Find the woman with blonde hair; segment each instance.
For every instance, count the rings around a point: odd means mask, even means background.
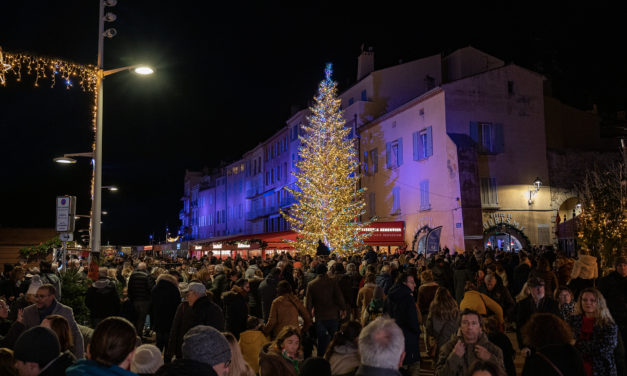
[[[614,357],[614,352],[618,344],[618,329],[607,307],[603,296],[596,288],[586,288],[581,291],[576,304],[574,315],[569,317],[568,322],[573,330],[576,342],[575,346],[580,352],[584,361],[584,367],[587,376],[614,376],[618,374]]]
[[[243,357],[239,344],[237,340],[233,334],[227,332],[223,334],[228,341],[231,352],[231,361],[227,375],[228,376],[254,376],[255,372],[253,370]]]

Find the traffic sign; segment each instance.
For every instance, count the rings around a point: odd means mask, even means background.
[[[56,199],[56,231],[63,233],[70,233],[74,231],[74,227],[76,208],[76,196],[58,196]]]

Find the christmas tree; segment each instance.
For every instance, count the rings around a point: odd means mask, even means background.
[[[325,68],[325,79],[320,83],[318,95],[314,98],[315,104],[310,109],[312,115],[308,117],[308,125],[303,126],[304,135],[300,137],[301,146],[295,172],[297,180],[295,189],[287,189],[296,199],[297,203],[291,207],[288,213],[281,213],[299,235],[294,245],[301,253],[314,254],[320,240],[332,251],[345,256],[361,250],[363,246],[363,239],[370,234],[359,231],[363,224],[357,218],[365,212],[364,191],[357,188],[359,163],[353,140],[349,138],[350,128],[346,127],[340,110],[341,100],[337,98],[337,83],[331,79],[332,72],[331,63]]]

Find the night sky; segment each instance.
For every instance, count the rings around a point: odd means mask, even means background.
[[[552,84],[554,96],[578,108],[589,109],[595,102],[604,113],[625,110],[627,81],[623,23],[627,15],[610,8],[581,9],[568,15],[563,9],[451,10],[369,9],[363,12],[316,8],[288,8],[269,2],[263,7],[238,3],[230,9],[223,6],[201,7],[206,2],[176,1],[119,0],[116,7],[107,9],[117,15],[118,20],[105,26],[117,28],[118,36],[105,40],[105,69],[148,62],[158,70],[152,77],[141,77],[125,72],[106,78],[104,88],[103,185],[117,185],[119,193],[104,192],[102,208],[110,213],[103,217],[102,244],[145,244],[151,232],[157,240],[163,240],[166,225],[173,231],[177,230],[185,169],[200,170],[203,166],[216,167],[223,161],[233,161],[284,126],[293,105],[303,108],[314,95],[326,62],[332,62],[341,90],[355,83],[357,57],[362,43],[374,48],[376,69],[471,45],[497,57],[544,74]],[[19,84],[9,73],[7,87],[0,87],[0,196],[4,199],[0,212],[0,227],[54,227],[55,195],[77,195],[79,214],[88,214],[91,168],[86,158],[69,167],[53,163],[53,158],[62,154],[91,151],[91,97],[77,88],[66,90],[61,84],[52,90],[44,81],[36,89],[28,78]],[[5,51],[57,57],[83,64],[95,64],[97,52],[98,0],[24,1],[3,2],[0,12],[0,45]],[[88,220],[80,219],[77,228],[87,228]]]

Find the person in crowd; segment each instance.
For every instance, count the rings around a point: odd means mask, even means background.
[[[18,371],[15,366],[15,360],[13,350],[6,348],[0,348],[0,375],[7,376],[17,376],[19,375]]]
[[[255,376],[255,372],[243,357],[238,341],[233,334],[227,332],[223,334],[227,340],[231,353],[231,360],[228,371],[227,376]]]
[[[259,353],[265,343],[271,342],[264,334],[262,330],[263,324],[262,320],[253,316],[249,316],[247,322],[247,330],[241,333],[239,341],[240,348],[245,361],[249,364],[255,373],[255,374],[259,374]]]
[[[262,350],[259,355],[260,372],[260,376],[295,376],[299,374],[299,370],[302,360],[302,354],[300,350],[300,332],[297,327],[288,326],[283,328],[274,341],[263,346]]]
[[[41,280],[43,284],[52,284],[55,288],[58,293],[57,299],[62,300],[62,285],[60,277],[58,276],[52,268],[52,264],[48,261],[42,260],[40,263],[40,274]]]
[[[504,376],[506,375],[502,368],[495,363],[491,361],[486,361],[480,360],[473,363],[469,370],[468,376]]]
[[[153,376],[164,363],[161,355],[161,351],[155,345],[149,344],[143,344],[136,348],[131,361],[130,370],[140,376]]]
[[[238,339],[241,332],[243,332],[246,328],[246,323],[248,316],[248,312],[247,295],[250,289],[248,279],[240,278],[235,282],[230,291],[223,293],[222,302],[223,300],[225,318],[226,330],[233,334]]]
[[[66,370],[67,376],[94,375],[102,376],[106,375],[127,376],[136,375],[130,371],[130,366],[135,350],[137,343],[137,333],[133,324],[121,317],[110,317],[101,321],[95,329],[90,343],[88,347],[87,356],[87,360],[80,360],[75,364]]]
[[[118,315],[121,311],[121,302],[117,290],[115,282],[108,278],[108,269],[104,267],[100,267],[98,271],[98,280],[92,283],[92,284],[88,289],[85,298],[85,304],[90,311],[90,319],[93,328],[106,317]]]
[[[10,308],[8,304],[4,299],[0,299],[0,337],[2,336],[6,336],[12,323],[13,322],[8,319],[9,316]]]
[[[280,281],[277,286],[277,297],[272,303],[268,320],[263,330],[265,334],[275,338],[284,326],[293,326],[298,327],[299,323],[299,316],[302,317],[304,323],[302,332],[306,333],[312,324],[311,316],[300,300],[292,293],[291,286],[287,281]]]
[[[516,369],[514,364],[514,360],[516,353],[508,336],[502,332],[497,320],[494,316],[485,318],[484,322],[485,332],[489,341],[497,346],[501,349],[503,356],[504,369],[508,376],[516,376]]]
[[[223,331],[225,327],[225,322],[222,309],[213,301],[211,297],[207,295],[207,291],[204,285],[196,282],[188,283],[187,300],[192,309],[193,317],[191,326],[204,325],[212,326],[218,330]]]
[[[33,275],[24,295],[19,296],[12,301],[7,301],[10,305],[10,310],[8,318],[12,322],[16,321],[18,312],[31,305],[35,303],[36,299],[35,296],[39,287],[41,287],[43,283],[42,283],[39,275]]]
[[[418,306],[422,317],[427,317],[429,313],[429,307],[435,296],[436,292],[439,288],[439,286],[434,280],[432,271],[426,268],[420,275],[420,285],[418,289],[418,297],[417,295]]]
[[[359,289],[357,296],[356,303],[358,312],[360,318],[363,317],[364,310],[368,307],[373,296],[375,287],[379,287],[376,284],[376,275],[373,273],[366,273],[364,279],[364,283],[363,287]]]
[[[394,319],[397,325],[402,329],[405,342],[405,355],[403,363],[404,368],[412,375],[418,376],[420,371],[420,354],[419,349],[420,325],[418,317],[418,309],[416,305],[413,293],[416,287],[413,275],[403,272],[398,275],[396,283],[390,288],[385,305],[384,312]]]
[[[12,326],[16,326],[18,332],[40,325],[42,321],[46,316],[55,314],[65,317],[69,324],[74,342],[72,352],[78,359],[82,358],[84,354],[83,339],[73,315],[72,308],[64,305],[56,300],[56,292],[54,286],[49,284],[43,284],[37,291],[35,295],[36,300],[34,304],[25,308],[22,315]]]
[[[190,329],[185,335],[182,347],[182,357],[170,363],[163,366],[157,371],[156,376],[194,376],[198,375],[213,376],[227,376],[229,371],[232,357],[230,346],[225,336],[213,327],[204,325],[198,325]]]
[[[589,251],[585,250],[581,250],[578,258],[574,263],[570,278],[571,278],[568,286],[573,292],[576,299],[578,299],[580,291],[585,288],[594,286],[594,282],[598,277],[598,271],[597,258],[589,254]]]
[[[224,267],[221,263],[215,266],[213,279],[210,290],[213,295],[214,302],[220,307],[222,307],[222,303],[221,299],[222,297],[222,293],[228,290],[229,282]]]
[[[358,347],[358,340],[360,332],[362,328],[360,323],[356,321],[349,321],[341,325],[339,332],[336,332],[323,358],[328,361],[330,365],[332,375],[353,375],[356,371],[360,364],[360,357]]]
[[[488,296],[478,291],[476,286],[468,281],[466,288],[466,291],[462,300],[460,303],[460,310],[469,309],[479,312],[480,315],[485,316],[495,315],[502,329],[504,325],[503,309],[498,303]]]
[[[386,296],[387,294],[394,283],[390,270],[390,265],[383,265],[379,273],[376,277],[376,283],[383,291]]]
[[[358,309],[357,304],[357,298],[362,278],[357,269],[357,265],[353,262],[351,262],[346,265],[346,274],[351,282],[351,299],[348,303],[350,304],[351,310],[351,317],[356,320],[359,320],[361,316],[361,310]]]
[[[598,286],[604,297],[611,314],[615,322],[618,325],[619,333],[622,339],[623,351],[627,356],[627,351],[624,351],[624,347],[627,346],[627,257],[623,256],[617,258],[615,264],[615,270],[599,280]],[[623,357],[622,361],[617,358],[617,364],[620,372],[620,367],[624,368],[627,363],[627,357]]]
[[[554,296],[554,291],[559,285],[559,283],[556,275],[551,269],[549,260],[545,257],[540,257],[535,268],[530,272],[530,278],[535,277],[544,280],[545,284],[545,291],[548,296]]]
[[[141,262],[137,265],[137,269],[130,275],[128,283],[128,297],[133,306],[136,315],[136,319],[134,323],[137,331],[140,336],[144,333],[144,327],[151,303],[151,291],[154,285],[154,281],[147,271],[147,266],[145,262]]]
[[[270,313],[271,306],[273,301],[277,295],[277,287],[280,277],[281,270],[277,268],[273,268],[266,276],[266,278],[260,283],[258,291],[261,302],[261,308],[264,321],[267,321]]]
[[[296,288],[295,295],[297,295],[301,300],[304,296],[304,295],[306,288],[305,275],[302,268],[294,268],[293,275],[294,280],[296,284]]]
[[[261,269],[257,266],[257,262],[256,258],[251,258],[249,262],[249,266],[248,267],[244,273],[244,278],[248,279],[252,279],[256,275],[256,271]]]
[[[596,288],[586,288],[581,291],[575,307],[575,314],[569,317],[569,323],[574,332],[575,346],[582,355],[587,376],[616,376],[617,372],[614,352],[618,344],[618,329],[606,305],[605,298]]]
[[[65,375],[66,369],[74,363],[77,359],[69,352],[61,352],[59,342],[56,335],[51,329],[40,326],[36,326],[23,332],[17,340],[13,349],[13,353],[15,361],[15,366],[20,376],[57,376]]]
[[[382,317],[373,321],[363,328],[359,336],[358,345],[361,357],[361,363],[355,374],[357,376],[400,376],[399,368],[401,367],[405,354],[405,343],[403,333],[400,327],[391,319]]]
[[[503,266],[502,263],[498,262],[495,265],[495,273],[501,280],[501,284],[506,288],[510,287],[509,286],[509,281],[508,277],[507,272]],[[510,295],[511,297],[511,292]]]
[[[42,321],[41,326],[51,329],[57,336],[59,342],[60,348],[60,352],[71,351],[73,348],[74,341],[73,338],[68,321],[63,316],[59,315],[49,315]]]
[[[525,298],[519,301],[516,306],[516,330],[519,347],[526,355],[530,350],[522,340],[521,330],[533,313],[551,313],[560,316],[558,304],[555,300],[545,294],[544,284],[544,280],[539,278],[530,278],[527,282],[527,288],[529,291],[529,295]]]
[[[340,316],[346,306],[340,289],[333,279],[328,277],[327,272],[327,267],[324,263],[320,263],[316,268],[317,277],[307,286],[306,298],[307,310],[314,313],[317,339],[317,347],[318,355],[323,355],[332,337],[338,329]]]
[[[310,357],[304,361],[300,369],[300,376],[332,376],[331,366],[327,360],[323,358],[319,357]]]
[[[463,255],[460,255],[455,262],[454,267],[454,286],[455,298],[458,304],[460,303],[463,298],[465,290],[466,282],[472,281],[473,274],[470,268],[469,263]]]
[[[512,283],[512,288],[511,292],[513,296],[518,295],[521,291],[525,282],[529,279],[529,275],[531,271],[531,261],[528,256],[522,253],[519,255],[520,261],[519,265],[513,270]]]
[[[453,271],[449,264],[442,255],[437,255],[435,258],[435,262],[431,268],[434,277],[434,281],[438,283],[438,285],[446,288],[453,293],[453,278],[454,280]]]
[[[256,269],[255,273],[252,277],[248,279],[249,283],[248,301],[248,308],[249,314],[258,317],[262,317],[261,302],[259,293],[259,289],[260,285],[263,280],[263,274],[260,269]]]
[[[163,350],[167,345],[169,341],[169,336],[177,309],[181,301],[181,295],[178,287],[179,281],[173,274],[165,273],[160,275],[157,279],[156,285],[152,288],[151,293],[152,308],[150,317],[152,329],[156,332],[156,346],[159,350]]]
[[[483,332],[481,327],[482,323],[482,316],[477,312],[466,308],[460,315],[460,327],[458,335],[451,338],[441,349],[435,369],[435,374],[439,376],[465,376],[473,363],[479,360],[490,361],[496,364],[502,369],[504,369],[502,352],[500,348],[489,341],[487,337]]]
[[[561,318],[551,313],[534,313],[522,329],[523,341],[533,350],[525,360],[522,376],[529,376],[545,375],[556,376],[562,375],[585,376],[583,361],[582,357],[571,343],[573,336],[570,326]]]
[[[558,306],[561,318],[565,320],[574,313],[574,308],[575,304],[574,297],[572,291],[568,287],[564,286],[559,286],[555,291],[555,299],[558,303]]]
[[[498,279],[496,274],[489,273],[485,276],[483,287],[479,289],[479,291],[489,297],[501,306],[505,318],[512,320],[514,316],[515,302],[509,291]]]
[[[426,330],[428,335],[432,336],[435,340],[435,344],[430,354],[433,359],[437,359],[439,354],[439,349],[458,331],[459,309],[457,303],[450,294],[449,290],[443,287],[439,287],[433,300],[429,308],[429,312],[426,323]]]

